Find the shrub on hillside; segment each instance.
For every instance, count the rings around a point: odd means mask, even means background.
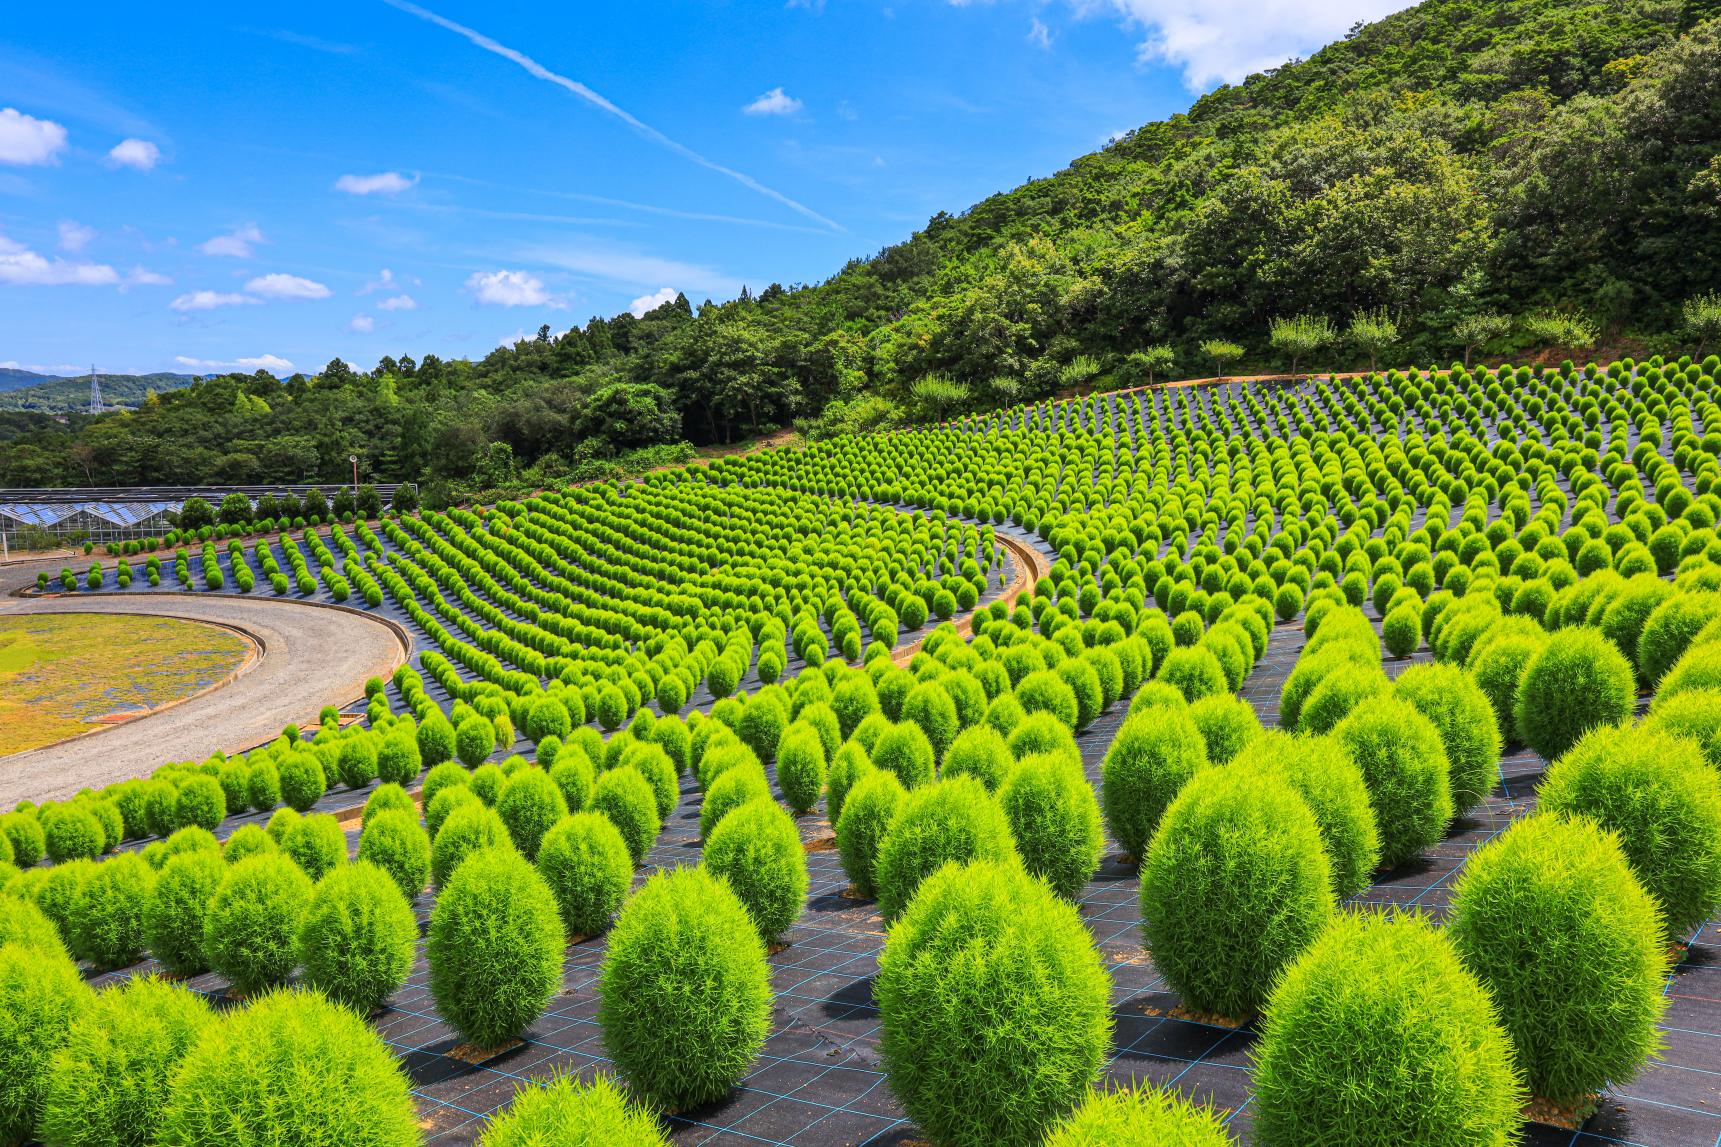
[[[286,755],[278,767],[282,798],[290,808],[302,814],[310,810],[324,794],[327,786],[324,769],[316,754],[309,752],[292,752]]]
[[[17,1144],[30,1140],[38,1123],[49,1083],[52,1058],[67,1041],[71,1027],[95,1004],[95,997],[65,953],[17,943],[0,944],[0,1143]]]
[[[1387,651],[1394,657],[1401,658],[1408,656],[1420,646],[1422,638],[1421,611],[1415,603],[1406,603],[1394,608],[1385,616],[1382,626],[1382,640]]]
[[[1636,682],[1634,670],[1623,654],[1599,631],[1585,627],[1558,630],[1526,666],[1517,691],[1514,716],[1522,741],[1550,762],[1564,755],[1590,729],[1621,724],[1631,716],[1635,704]]]
[[[1368,789],[1381,841],[1381,866],[1391,868],[1398,866],[1442,838],[1453,817],[1450,772],[1437,728],[1410,703],[1388,694],[1365,701],[1334,729],[1333,736],[1361,772]]]
[[[1335,738],[1294,736],[1272,729],[1246,747],[1230,765],[1235,771],[1259,770],[1279,776],[1300,794],[1315,818],[1332,871],[1334,891],[1340,899],[1352,897],[1367,887],[1380,858],[1380,837],[1365,778]]]
[[[339,742],[336,771],[342,783],[352,789],[362,788],[376,779],[379,771],[379,755],[375,737],[361,734],[346,737]]]
[[[1523,819],[1469,857],[1455,891],[1449,934],[1461,957],[1492,995],[1531,1092],[1563,1104],[1580,1104],[1591,1095],[1628,1080],[1661,1042],[1655,1027],[1667,1004],[1664,996],[1665,960],[1661,920],[1655,903],[1635,878],[1615,835],[1585,820],[1542,815]]]
[[[1102,763],[1102,798],[1107,825],[1126,855],[1141,858],[1163,812],[1186,783],[1208,765],[1205,741],[1187,707],[1155,707],[1128,715],[1118,731]]]
[[[651,1112],[635,1104],[607,1075],[597,1075],[589,1084],[561,1074],[544,1084],[530,1083],[521,1086],[505,1109],[490,1119],[480,1139],[480,1147],[545,1147],[556,1144],[616,1145],[620,1147],[670,1147]]]
[[[905,913],[889,931],[875,986],[882,1028],[881,1049],[891,1088],[914,1123],[938,1143],[1034,1144],[1080,1101],[1103,1064],[1111,1043],[1110,978],[1077,911],[1008,861],[976,860],[946,867],[929,876]]]
[[[702,802],[699,821],[701,837],[707,840],[724,816],[736,808],[757,799],[771,799],[770,787],[762,766],[749,755],[744,762],[726,770],[711,784]]]
[[[314,882],[336,868],[345,864],[348,858],[346,837],[337,820],[330,813],[316,813],[305,817],[287,832],[281,844],[281,851],[301,866]]]
[[[413,736],[405,733],[392,733],[383,737],[377,750],[376,769],[378,778],[386,784],[405,785],[417,778],[422,769],[422,759],[418,745]]]
[[[0,887],[0,945],[15,944],[39,949],[65,956],[69,955],[57,927],[32,901],[10,894],[8,887]]]
[[[861,899],[870,899],[875,895],[877,887],[876,871],[880,846],[900,812],[907,793],[895,773],[875,768],[856,783],[843,803],[842,814],[835,826],[837,844],[843,867],[851,883],[852,894]]]
[[[851,741],[844,744],[834,756],[826,777],[826,816],[833,829],[839,819],[845,801],[849,792],[862,777],[874,769],[866,752],[856,743]]]
[[[1187,701],[1193,702],[1207,696],[1229,692],[1229,682],[1219,661],[1211,651],[1202,647],[1181,647],[1170,651],[1160,666],[1155,680],[1175,686]]]
[[[816,729],[809,725],[797,723],[787,729],[778,750],[777,759],[777,777],[785,800],[795,812],[804,814],[815,807],[824,788],[826,765],[824,745]]]
[[[314,888],[298,864],[279,854],[252,857],[232,866],[215,893],[205,917],[203,950],[212,968],[226,978],[238,993],[246,996],[285,981],[296,964],[298,934]]]
[[[225,795],[219,783],[215,778],[199,775],[188,778],[179,787],[175,804],[175,822],[179,827],[195,826],[211,831],[218,827],[228,812]]]
[[[496,727],[490,719],[475,713],[461,721],[455,730],[454,751],[459,760],[470,769],[478,769],[496,749]]]
[[[569,936],[592,936],[604,932],[626,896],[632,880],[633,864],[624,839],[608,818],[596,812],[578,812],[560,820],[544,837],[537,856],[537,865],[556,900],[565,931]]]
[[[955,777],[910,791],[892,825],[880,843],[875,870],[881,912],[888,923],[901,916],[922,881],[946,863],[982,860],[1019,865],[1010,825],[996,799],[971,777]]]
[[[496,805],[496,809],[514,845],[527,860],[535,860],[543,835],[569,812],[560,790],[542,768],[531,767],[518,770],[506,780]]]
[[[412,813],[390,809],[377,814],[366,822],[361,832],[356,859],[375,865],[385,871],[409,901],[425,889],[431,873],[432,847],[428,834]]]
[[[538,872],[511,848],[486,848],[469,856],[439,893],[427,934],[430,991],[440,1013],[470,1043],[479,1049],[491,1049],[519,1036],[540,1014],[561,985],[565,934],[553,893]]]
[[[1073,1113],[1051,1130],[1042,1147],[1135,1147],[1149,1143],[1170,1147],[1230,1147],[1232,1141],[1218,1113],[1210,1107],[1195,1105],[1175,1092],[1146,1084],[1125,1090],[1091,1093]],[[1294,583],[1285,588],[1297,589]]]
[[[72,952],[101,971],[123,968],[138,961],[146,945],[145,918],[157,884],[157,872],[139,856],[127,852],[96,865],[77,900],[71,905],[69,924]]]
[[[1032,875],[1041,877],[1056,894],[1072,900],[1078,897],[1097,867],[1104,850],[1104,831],[1099,803],[1078,759],[1058,753],[1026,757],[1013,770],[997,794],[1025,869]]]
[[[589,808],[608,817],[621,833],[635,865],[641,864],[662,829],[656,799],[650,785],[638,771],[630,767],[621,767],[602,774],[594,788]]]
[[[703,845],[703,864],[711,873],[727,880],[765,941],[772,942],[798,919],[805,905],[809,878],[805,853],[794,820],[772,800],[756,798],[723,818]]]
[[[1455,815],[1461,815],[1482,802],[1498,783],[1501,745],[1492,707],[1486,695],[1468,671],[1449,664],[1430,664],[1411,667],[1394,682],[1393,693],[1413,706],[1436,727],[1446,754]]]
[[[170,858],[161,869],[143,914],[143,937],[145,946],[170,974],[189,977],[208,968],[204,945],[206,919],[213,900],[230,868],[219,853],[193,852]]]
[[[412,799],[398,783],[384,782],[371,793],[364,804],[361,816],[361,825],[368,827],[374,817],[384,812],[391,811],[404,812],[416,818],[417,808]]]
[[[1200,732],[1206,748],[1208,762],[1218,765],[1228,763],[1248,744],[1263,733],[1263,728],[1252,706],[1238,697],[1226,694],[1206,697],[1188,706],[1188,714]]]
[[[1331,871],[1317,822],[1307,804],[1289,784],[1265,774],[1215,768],[1193,778],[1168,808],[1141,864],[1141,900],[1144,940],[1158,967],[1189,1009],[1238,1017],[1250,1016],[1261,1006],[1282,969],[1313,941],[1333,915],[1336,903]]]
[[[905,720],[883,729],[871,747],[870,760],[875,767],[895,774],[905,788],[912,789],[931,782],[934,777],[936,754],[935,747],[922,729],[914,723]]]
[[[740,900],[724,881],[699,868],[679,868],[655,874],[625,905],[611,933],[599,981],[598,1019],[606,1049],[633,1093],[648,1103],[675,1110],[721,1099],[746,1072],[763,1046],[771,1021],[771,989],[763,942]]]
[[[1647,728],[1619,727],[1593,730],[1547,770],[1537,794],[1541,810],[1557,815],[1586,817],[1616,834],[1634,873],[1662,910],[1668,940],[1680,941],[1721,906],[1721,782],[1693,741]]]
[[[363,861],[332,870],[317,886],[299,932],[299,957],[307,984],[364,1015],[377,1008],[405,983],[413,964],[419,930],[409,902],[389,873],[379,866]]]
[[[55,1147],[150,1147],[175,1073],[192,1046],[217,1019],[202,995],[147,975],[104,990],[67,1031],[65,1044],[54,1055],[47,1072],[40,1128],[41,1139]]]
[[[1721,689],[1694,689],[1656,700],[1644,722],[1644,728],[1664,731],[1687,739],[1698,745],[1711,765],[1721,771]]]
[[[359,1016],[311,991],[273,993],[207,1027],[188,1052],[174,1078],[157,1139],[164,1147],[265,1147],[297,1143],[364,1144],[368,1147],[412,1147],[422,1140],[405,1072],[383,1040]]]
[[[1317,684],[1302,703],[1296,725],[1296,732],[1317,735],[1328,733],[1365,699],[1388,692],[1392,685],[1379,665],[1349,662],[1338,665]]]
[[[477,852],[496,847],[513,847],[506,826],[494,809],[476,800],[459,805],[452,811],[432,840],[431,859],[431,878],[438,889],[445,887],[463,862]]]
[[[71,803],[60,803],[47,808],[40,816],[41,831],[47,857],[56,865],[79,859],[93,859],[101,854],[105,845],[105,832],[94,814],[87,809]]]

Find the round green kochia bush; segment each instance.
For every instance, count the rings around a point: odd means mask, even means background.
[[[1657,699],[1644,722],[1645,729],[1661,730],[1688,739],[1700,747],[1711,766],[1721,770],[1721,689],[1694,689],[1668,697]]]
[[[471,773],[461,765],[447,760],[433,766],[426,774],[421,788],[420,797],[423,808],[427,811],[439,795],[448,789],[470,787]]]
[[[359,1016],[314,992],[282,991],[271,994],[209,1026],[184,1057],[161,1115],[156,1143],[161,1147],[276,1147],[287,1144],[351,1144],[369,1147],[414,1147],[422,1141],[407,1078],[386,1044]]]
[[[598,1075],[587,1085],[561,1074],[543,1085],[529,1084],[520,1088],[507,1108],[489,1121],[479,1142],[481,1147],[546,1147],[565,1144],[586,1147],[670,1147],[653,1114],[634,1104],[609,1076]]]
[[[496,749],[496,727],[489,718],[475,714],[462,720],[455,731],[454,746],[455,756],[470,769],[478,769]]]
[[[955,703],[940,681],[921,681],[907,694],[902,707],[902,721],[919,727],[931,744],[936,758],[941,758],[961,727]]]
[[[229,869],[220,854],[198,851],[171,857],[162,868],[144,912],[143,935],[145,946],[170,974],[188,976],[207,970],[208,962],[204,949],[205,923],[211,904]]]
[[[1494,841],[1473,852],[1456,887],[1448,933],[1468,969],[1480,979],[1493,998],[1531,1092],[1559,1103],[1579,1103],[1594,1093],[1628,1080],[1660,1043],[1656,1025],[1667,1005],[1663,990],[1666,965],[1662,925],[1656,904],[1635,878],[1615,835],[1588,821],[1543,814],[1520,820]]]
[[[94,1005],[95,997],[65,953],[18,943],[0,944],[0,1143],[19,1144],[31,1138],[40,1118],[49,1082],[52,1057],[63,1047],[75,1022]]]
[[[415,738],[407,732],[390,733],[382,739],[377,750],[376,767],[377,776],[383,783],[403,786],[417,778],[422,769],[422,756]]]
[[[1080,716],[1079,702],[1073,689],[1059,674],[1051,670],[1041,670],[1027,674],[1017,685],[1013,694],[1025,713],[1049,713],[1071,729],[1075,728]]]
[[[409,901],[384,869],[367,861],[334,869],[318,884],[299,933],[299,957],[307,984],[364,1015],[374,1010],[405,983],[412,967],[419,932]]]
[[[1387,694],[1364,701],[1334,729],[1333,736],[1361,772],[1368,789],[1381,841],[1381,866],[1393,869],[1441,839],[1453,817],[1450,774],[1437,728],[1409,702]]]
[[[633,864],[624,839],[608,818],[596,812],[578,812],[563,819],[546,834],[538,851],[537,866],[556,900],[565,931],[569,936],[590,937],[605,931],[627,895],[632,880]]]
[[[0,815],[0,831],[6,835],[13,851],[13,862],[21,868],[28,868],[40,862],[46,854],[45,835],[38,820],[34,815],[18,812]]]
[[[247,824],[239,827],[220,847],[220,855],[227,863],[232,864],[253,855],[276,852],[280,849],[274,838],[270,836],[264,828],[255,824]]]
[[[40,1127],[41,1139],[54,1147],[150,1147],[174,1076],[189,1049],[217,1019],[203,996],[179,986],[146,975],[103,991],[70,1027],[65,1044],[55,1054],[48,1069]]]
[[[763,763],[771,761],[788,722],[788,713],[778,700],[767,693],[763,692],[747,701],[736,727],[736,733]]]
[[[1333,916],[1336,904],[1330,868],[1317,822],[1307,804],[1289,784],[1266,773],[1221,768],[1204,772],[1190,782],[1168,808],[1141,864],[1141,897],[1144,941],[1167,980],[1190,1009],[1238,1018],[1259,1010],[1282,969],[1308,946]]]
[[[1172,685],[1189,701],[1193,702],[1207,696],[1230,692],[1229,683],[1223,668],[1216,656],[1206,647],[1181,647],[1172,650],[1158,669],[1156,680]]]
[[[1044,880],[1056,894],[1072,900],[1080,894],[1098,865],[1104,849],[1104,831],[1099,802],[1078,760],[1061,753],[1026,757],[1013,770],[996,795],[1010,825],[1017,850],[1028,873]]]
[[[932,742],[918,725],[907,720],[889,726],[880,733],[870,750],[870,760],[875,767],[895,774],[905,788],[912,789],[931,782],[934,778],[936,752]]]
[[[1445,751],[1455,815],[1461,815],[1482,802],[1493,790],[1499,779],[1499,761],[1502,747],[1492,707],[1487,696],[1469,672],[1450,664],[1414,665],[1394,682],[1393,693],[1413,706],[1436,727]]]
[[[1538,790],[1539,809],[1557,815],[1588,818],[1616,834],[1635,875],[1660,908],[1668,940],[1683,940],[1721,905],[1721,782],[1694,742],[1647,728],[1618,727],[1594,729],[1548,769]]]
[[[979,780],[989,791],[996,792],[1014,766],[1015,758],[1009,749],[1003,734],[988,725],[981,724],[963,730],[953,741],[943,758],[942,775],[947,778],[962,775],[970,775]]]
[[[1414,603],[1406,603],[1391,609],[1382,622],[1382,638],[1384,646],[1393,657],[1402,658],[1412,653],[1420,646],[1422,638],[1421,611],[1419,606]]]
[[[705,869],[727,881],[768,944],[773,941],[798,919],[805,905],[809,879],[805,853],[794,820],[773,801],[762,799],[747,803],[723,818],[706,842],[702,853]]]
[[[674,764],[667,753],[655,744],[636,741],[623,750],[618,764],[638,771],[651,787],[660,822],[668,819],[680,798],[679,777]]]
[[[301,813],[308,811],[326,793],[326,779],[324,769],[316,754],[306,751],[288,753],[278,767],[282,798],[290,808]]]
[[[880,846],[900,812],[908,793],[892,771],[874,769],[855,784],[844,801],[841,816],[835,826],[837,844],[843,867],[850,880],[852,895],[869,900],[876,894],[877,884],[876,872]]]
[[[745,762],[727,769],[716,778],[707,791],[701,806],[699,822],[702,839],[707,839],[726,814],[756,799],[771,799],[770,785],[762,766],[749,756]]]
[[[70,912],[69,929],[73,954],[103,971],[124,967],[136,962],[142,955],[146,943],[145,918],[157,884],[157,872],[137,854],[124,853],[96,865]]]
[[[1331,868],[1335,894],[1342,900],[1358,894],[1367,887],[1380,858],[1380,839],[1368,789],[1361,773],[1334,737],[1294,736],[1272,729],[1246,747],[1229,766],[1239,771],[1256,769],[1279,776],[1300,794],[1315,818]]]
[[[1208,767],[1205,741],[1188,707],[1155,706],[1131,713],[1121,725],[1102,763],[1102,800],[1107,825],[1127,856],[1141,858],[1165,809],[1194,775]]]
[[[76,804],[62,803],[50,807],[39,817],[47,856],[53,863],[59,864],[78,859],[93,859],[101,854],[105,845],[105,832],[94,814]]]
[[[335,771],[343,784],[352,789],[361,788],[376,779],[379,770],[377,745],[374,737],[363,735],[347,737],[340,741]]]
[[[82,894],[85,885],[95,869],[97,862],[87,859],[78,859],[49,867],[37,878],[33,872],[22,879],[33,879],[37,880],[30,894],[37,906],[56,926],[64,938],[70,941],[72,912]]]
[[[596,781],[596,773],[593,765],[578,748],[568,748],[558,752],[549,770],[550,778],[560,791],[569,812],[577,812],[586,808]]]
[[[347,861],[347,845],[344,832],[335,817],[325,812],[307,815],[287,832],[281,844],[281,851],[299,865],[314,882]]]
[[[635,865],[642,863],[661,830],[656,800],[650,785],[638,771],[630,767],[621,767],[603,774],[594,787],[590,809],[608,817],[621,833]]]
[[[611,933],[600,976],[598,1020],[606,1049],[635,1096],[655,1106],[677,1110],[720,1099],[747,1071],[762,1047],[771,1023],[771,989],[764,945],[744,906],[725,881],[695,866],[658,872],[626,903]]]
[[[1505,633],[1479,642],[1467,667],[1493,708],[1503,744],[1517,745],[1520,737],[1516,719],[1516,705],[1518,690],[1528,665],[1548,640],[1545,634]]]
[[[1388,691],[1392,685],[1378,664],[1350,662],[1337,665],[1313,688],[1301,705],[1296,726],[1297,732],[1317,735],[1327,733],[1363,700]]]
[[[433,839],[431,854],[431,875],[433,883],[439,888],[446,886],[465,859],[477,852],[494,847],[513,847],[505,825],[495,810],[480,802],[462,803],[451,813]]]
[[[313,884],[300,867],[282,854],[255,856],[232,866],[215,893],[205,917],[203,947],[210,966],[227,979],[238,993],[246,996],[285,981],[296,965],[298,932],[311,899]]]
[[[833,829],[840,817],[843,806],[849,792],[861,777],[875,770],[864,749],[854,742],[847,742],[836,752],[826,776],[826,816]]]
[[[887,923],[896,920],[907,908],[921,882],[947,863],[983,860],[1020,865],[1009,822],[997,800],[971,777],[954,777],[909,792],[899,812],[880,843],[875,868],[880,908]]]
[[[431,872],[432,846],[427,831],[418,823],[414,813],[390,810],[379,813],[367,821],[362,829],[356,857],[358,861],[374,864],[388,873],[404,896],[411,900],[424,890]]]
[[[1066,1119],[1057,1125],[1045,1139],[1042,1147],[1138,1147],[1150,1144],[1162,1147],[1230,1147],[1232,1140],[1216,1112],[1211,1107],[1195,1105],[1174,1092],[1145,1085],[1126,1090],[1092,1094]],[[1294,583],[1285,588],[1296,590]]]
[[[797,814],[803,814],[815,807],[825,785],[826,763],[824,746],[817,730],[810,725],[797,722],[788,728],[778,748],[776,768],[778,781],[785,800]]]
[[[1630,718],[1635,704],[1636,680],[1632,665],[1602,633],[1586,626],[1558,630],[1526,665],[1515,698],[1515,719],[1522,741],[1549,762],[1565,754],[1586,732],[1597,727],[1618,725]]]
[[[432,840],[439,836],[442,829],[457,809],[470,805],[486,806],[472,788],[466,785],[446,787],[424,806],[424,823]]]
[[[471,774],[470,789],[486,806],[494,808],[496,802],[500,795],[502,786],[507,778],[498,764],[485,763],[474,769]]]
[[[398,783],[386,782],[377,787],[366,800],[361,815],[361,826],[368,826],[374,817],[384,812],[391,811],[405,812],[416,817],[417,808],[412,799]]]
[[[10,894],[6,889],[0,888],[0,945],[16,944],[70,957],[58,929],[48,917],[31,901]]]
[[[566,938],[554,895],[540,874],[511,848],[491,848],[472,854],[440,892],[430,920],[427,943],[430,991],[440,1013],[468,1042],[481,1049],[491,1049],[519,1036],[541,1013],[562,984],[562,959]]]
[[[1281,978],[1266,1008],[1255,1068],[1256,1102],[1254,1136],[1265,1147],[1300,1147],[1307,1144],[1370,1147],[1389,1142],[1452,1147],[1513,1143],[1523,1122],[1520,1112],[1525,1096],[1514,1066],[1510,1040],[1499,1025],[1489,994],[1464,967],[1446,934],[1417,915],[1341,914]]]
[[[495,807],[515,846],[527,860],[535,859],[542,838],[547,831],[569,813],[566,802],[560,790],[543,768],[521,768],[506,780]]]
[[[225,795],[219,783],[215,778],[199,775],[188,778],[179,787],[175,804],[175,823],[181,827],[196,826],[211,831],[217,828],[228,812]]]
[[[1263,733],[1263,728],[1251,705],[1236,696],[1225,694],[1203,698],[1188,706],[1188,714],[1200,732],[1206,747],[1207,760],[1212,764],[1221,765],[1229,762],[1247,745]]]
[[[891,1088],[914,1123],[938,1144],[1038,1144],[1047,1130],[1081,1101],[1104,1062],[1111,1043],[1110,979],[1077,910],[1010,862],[975,861],[947,866],[928,877],[906,912],[889,931],[874,990],[882,1024],[881,1051]]]

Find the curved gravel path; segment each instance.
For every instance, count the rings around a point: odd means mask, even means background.
[[[364,680],[374,675],[386,678],[408,653],[404,637],[392,625],[356,611],[221,594],[157,594],[116,596],[87,595],[34,599],[0,597],[0,617],[77,612],[175,617],[233,627],[255,640],[263,651],[257,663],[236,680],[146,716],[44,748],[0,758],[0,809],[22,800],[64,799],[80,789],[144,775],[168,761],[205,759],[212,751],[243,752],[272,738],[289,721],[314,724],[323,705],[344,706],[362,696]]]

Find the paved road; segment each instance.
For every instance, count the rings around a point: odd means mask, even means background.
[[[264,651],[258,663],[235,681],[168,709],[53,746],[0,758],[0,810],[22,799],[61,799],[81,788],[144,775],[168,761],[205,759],[212,751],[242,752],[271,738],[288,722],[313,723],[323,705],[343,706],[362,696],[364,680],[373,675],[386,678],[406,655],[399,635],[386,623],[356,612],[274,600],[218,594],[156,594],[146,596],[21,599],[0,595],[0,617],[45,613],[123,613],[178,617],[233,626],[255,639]],[[34,581],[10,569],[0,580],[0,590]]]

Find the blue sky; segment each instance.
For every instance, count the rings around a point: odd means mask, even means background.
[[[314,371],[336,355],[365,368],[385,354],[477,356],[546,322],[559,329],[683,290],[695,304],[771,283],[815,282],[909,234],[939,210],[959,211],[988,194],[1055,171],[1115,133],[1184,109],[1197,92],[1314,49],[1352,24],[1403,6],[1400,0],[801,0],[608,3],[347,0],[342,3],[103,5],[94,10],[18,5],[0,42],[0,364],[55,372],[250,369]]]

